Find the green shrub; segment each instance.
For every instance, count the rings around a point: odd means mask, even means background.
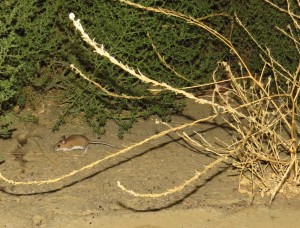
[[[133,125],[137,117],[146,117],[156,114],[168,120],[170,115],[181,111],[184,104],[172,94],[165,92],[153,97],[147,90],[148,86],[113,66],[106,60],[92,53],[90,48],[84,44],[68,19],[69,12],[74,12],[81,21],[87,33],[99,43],[104,44],[106,49],[118,59],[136,69],[140,69],[144,74],[156,80],[165,82],[175,87],[181,87],[193,85],[190,81],[201,83],[209,81],[212,73],[219,61],[236,61],[232,56],[214,37],[198,28],[176,19],[141,11],[112,0],[86,1],[76,0],[72,1],[26,0],[13,1],[9,0],[0,3],[0,34],[1,38],[0,77],[0,105],[2,117],[15,103],[24,106],[27,101],[23,88],[28,86],[42,93],[52,90],[63,90],[62,102],[66,104],[61,116],[53,129],[57,130],[68,114],[84,112],[87,122],[99,133],[103,133],[107,118],[115,119],[120,127],[120,136]],[[283,26],[291,23],[285,15],[271,8],[265,2],[258,0],[242,1],[201,1],[197,0],[165,1],[148,0],[138,2],[148,6],[169,8],[199,18],[209,15],[222,13],[222,16],[209,17],[204,20],[234,42],[255,72],[260,72],[262,62],[258,55],[258,50],[252,42],[233,21],[234,13],[238,14],[258,40],[270,47],[276,56],[284,63],[289,62],[292,69],[296,67],[296,55],[289,40],[274,29],[275,25]],[[109,97],[89,83],[74,74],[69,68],[71,62],[87,74],[90,78],[96,81],[113,93],[135,96],[148,96],[143,100],[127,100]],[[159,61],[151,45],[155,45],[157,50],[176,71],[186,76],[188,80],[178,78]]]

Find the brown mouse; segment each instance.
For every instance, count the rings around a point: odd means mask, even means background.
[[[109,146],[113,147],[112,145],[105,143],[97,141],[91,141],[86,137],[83,135],[77,134],[73,134],[75,135],[71,135],[68,137],[62,136],[60,140],[55,146],[55,151],[70,151],[78,149],[83,149],[85,154],[89,145],[92,144],[100,144]]]

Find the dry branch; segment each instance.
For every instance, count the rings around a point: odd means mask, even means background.
[[[98,83],[89,78],[76,67],[75,66],[74,64],[71,64],[70,67],[75,73],[79,75],[86,80],[92,83],[102,91],[106,94],[110,96],[118,98],[131,99],[142,99],[145,97],[130,96],[122,94],[122,95],[117,94],[113,93],[110,92],[103,87]]]
[[[71,12],[69,16],[75,27],[79,30],[84,41],[88,43],[96,53],[106,58],[112,63],[142,81],[186,97],[201,105],[205,104],[211,107],[214,113],[207,117],[175,127],[168,126],[168,129],[132,145],[104,158],[69,173],[53,179],[37,181],[18,181],[10,180],[0,173],[0,179],[10,184],[17,185],[34,185],[55,183],[80,172],[93,168],[107,160],[116,157],[142,145],[173,132],[177,133],[181,130],[209,120],[214,120],[217,116],[221,116],[226,124],[235,132],[231,142],[223,143],[223,147],[217,147],[211,144],[200,134],[196,132],[198,139],[194,139],[183,133],[182,137],[193,145],[219,156],[216,160],[208,165],[201,171],[197,171],[195,175],[181,184],[163,192],[154,194],[138,193],[128,189],[118,181],[118,186],[124,191],[135,196],[156,198],[175,193],[190,185],[208,171],[229,158],[233,165],[240,170],[240,177],[244,176],[252,181],[252,194],[256,186],[262,192],[271,192],[270,204],[276,195],[289,179],[299,181],[299,163],[297,155],[300,142],[299,137],[298,121],[299,117],[298,99],[300,91],[300,62],[295,73],[290,72],[275,59],[269,49],[263,49],[239,19],[236,17],[239,24],[261,49],[263,53],[262,60],[265,64],[258,79],[252,74],[246,64],[230,41],[221,34],[198,19],[170,10],[159,8],[147,7],[125,0],[119,1],[140,9],[179,18],[187,23],[198,26],[216,37],[238,57],[241,63],[241,68],[246,70],[248,76],[237,76],[233,74],[229,65],[225,62],[221,62],[212,75],[214,82],[208,85],[215,86],[210,100],[199,98],[183,89],[175,88],[163,82],[158,82],[144,75],[139,70],[135,70],[119,61],[104,49],[104,45],[99,45],[86,34],[79,20],[75,20],[75,15]],[[225,81],[217,81],[215,75],[220,66],[226,70],[230,87],[226,93],[220,90],[220,83]],[[88,78],[73,65],[70,65],[78,74],[86,80],[92,83],[108,95],[128,99],[139,99],[142,97],[134,97],[111,93],[99,84]],[[264,0],[274,7],[287,14],[293,19],[295,29],[299,29],[298,21],[299,17],[291,11],[289,3],[287,9],[283,9],[268,0]],[[263,77],[267,65],[273,70],[274,77],[266,80]],[[296,49],[300,43],[298,37],[291,33],[281,31],[294,41]],[[153,46],[161,62],[175,74],[177,73],[168,65],[157,51],[155,46]],[[278,77],[287,82],[287,86],[281,86],[277,81]]]
[[[114,158],[123,154],[131,150],[149,142],[153,140],[155,140],[168,134],[172,132],[175,132],[202,122],[204,122],[212,119],[216,116],[210,116],[205,118],[196,120],[196,121],[189,123],[163,131],[157,134],[151,136],[139,142],[125,148],[113,154],[109,155],[102,159],[100,159],[77,170],[75,170],[69,173],[56,178],[46,180],[24,181],[17,181],[6,178],[1,172],[0,175],[0,179],[10,184],[15,185],[34,185],[49,184],[53,183],[58,182],[69,177],[73,176],[78,173],[83,171],[88,170],[107,160]]]

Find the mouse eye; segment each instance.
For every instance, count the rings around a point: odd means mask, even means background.
[[[61,145],[57,145],[58,149],[60,146]]]

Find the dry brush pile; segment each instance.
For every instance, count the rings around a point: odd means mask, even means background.
[[[168,195],[179,191],[199,178],[209,170],[226,160],[240,171],[241,181],[248,180],[253,192],[258,191],[262,194],[270,194],[270,204],[279,191],[288,188],[296,190],[299,183],[299,160],[297,156],[299,145],[299,132],[298,123],[299,119],[298,100],[300,86],[299,81],[300,63],[295,72],[290,72],[272,57],[272,51],[261,46],[242,23],[236,14],[235,19],[261,50],[261,56],[255,56],[264,62],[264,66],[259,75],[253,74],[230,40],[198,19],[176,12],[159,8],[145,7],[126,0],[119,1],[136,8],[181,19],[192,26],[196,26],[216,37],[239,59],[240,67],[240,74],[236,75],[231,70],[231,66],[225,62],[220,62],[212,76],[214,80],[211,99],[203,99],[196,96],[184,88],[175,88],[163,82],[158,82],[145,75],[137,69],[133,69],[112,56],[105,50],[103,45],[99,45],[92,39],[85,32],[79,20],[75,20],[75,16],[72,12],[69,16],[77,30],[81,33],[82,39],[92,47],[95,53],[107,59],[113,64],[119,67],[132,76],[158,89],[157,91],[167,90],[193,100],[197,105],[210,105],[213,111],[212,115],[201,119],[168,129],[95,162],[55,179],[40,181],[17,182],[4,177],[0,172],[0,178],[10,184],[17,185],[49,184],[60,181],[97,165],[107,160],[123,154],[132,149],[173,132],[179,133],[194,146],[218,155],[216,160],[204,168],[199,168],[195,175],[180,185],[161,193],[151,194],[137,193],[127,189],[122,183],[118,182],[118,186],[123,190],[135,196],[142,197],[159,197]],[[206,141],[202,135],[198,134],[198,139],[192,138],[185,134],[183,129],[208,120],[212,121],[217,117],[221,117],[235,133],[232,141],[222,145],[213,145]],[[293,22],[287,29],[277,28],[294,42],[295,47],[300,55],[300,43],[299,34],[300,30],[299,17],[292,10],[288,1],[286,10],[269,1],[265,1],[271,5],[289,16]],[[123,94],[115,94],[106,90],[105,87],[93,81],[72,64],[71,68],[84,79],[91,82],[109,96],[118,97],[122,99],[143,99],[143,97],[134,97]],[[227,75],[227,80],[218,81],[215,76],[220,70],[225,71]],[[266,68],[272,69],[272,73],[269,77],[265,76]],[[171,70],[174,69],[166,63],[163,58],[159,55],[162,62]],[[224,83],[230,84],[226,88],[226,93],[222,87]],[[179,76],[175,71],[174,75]]]

